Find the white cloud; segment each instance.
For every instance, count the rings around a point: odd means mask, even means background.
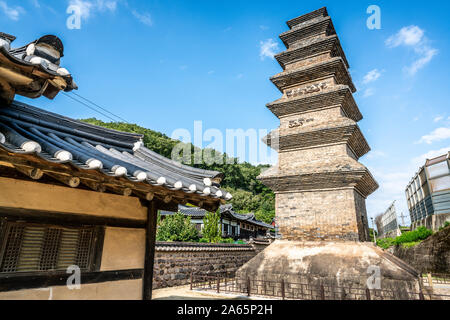
[[[143,12],[141,13],[135,10],[132,10],[132,14],[142,23],[148,26],[152,26],[153,25],[153,21],[149,12]]]
[[[116,9],[118,0],[90,0],[92,1],[86,0],[70,0],[69,5],[78,7],[82,18],[86,19],[90,18],[95,11],[102,12],[108,11],[113,13]]]
[[[372,70],[365,75],[363,79],[363,83],[366,84],[377,80],[381,75],[381,74],[377,69],[373,69],[375,70]]]
[[[426,47],[416,48],[415,51],[422,56],[422,57],[412,63],[412,65],[408,67],[403,68],[408,74],[413,75],[420,69],[430,62],[433,57],[438,53],[438,50],[425,46]]]
[[[264,25],[260,25],[259,28],[262,30],[268,30],[269,28],[269,27]]]
[[[2,11],[8,18],[12,20],[17,21],[19,20],[21,14],[25,13],[25,11],[22,7],[18,6],[12,7],[9,6],[6,1],[0,1],[0,11]]]
[[[420,140],[416,143],[422,143],[431,144],[434,142],[449,139],[450,137],[450,128],[445,127],[441,127],[436,129],[429,134],[422,136]]]
[[[431,47],[426,43],[428,42],[424,34],[424,30],[417,26],[412,25],[407,27],[403,27],[400,31],[388,38],[385,42],[386,46],[393,48],[400,46],[404,46],[413,48],[415,52],[419,57],[418,59],[414,61],[411,65],[404,68],[405,72],[412,76],[420,69],[430,62],[434,56],[438,53],[438,50]]]
[[[387,154],[382,151],[376,150],[372,150],[374,151],[370,151],[367,155],[368,160],[369,159],[378,158],[383,158],[387,157]]]
[[[424,31],[417,26],[412,25],[407,27],[403,27],[397,34],[393,35],[387,39],[385,43],[389,47],[396,47],[402,45],[410,46],[414,46],[421,42],[423,38]]]
[[[265,41],[260,41],[260,56],[261,60],[263,60],[267,57],[274,60],[274,56],[279,49],[278,43],[276,42],[272,39],[268,39]]]
[[[375,91],[376,90],[372,88],[368,88],[364,91],[363,96],[365,98],[369,97],[373,95],[374,95]]]
[[[431,150],[426,153],[412,159],[412,162],[414,166],[418,168],[424,165],[426,160],[428,159],[432,159],[445,154],[449,152],[450,150],[450,145],[447,147],[436,150]]]
[[[435,117],[433,121],[436,122],[438,122],[442,120],[444,118],[442,116],[439,116]]]

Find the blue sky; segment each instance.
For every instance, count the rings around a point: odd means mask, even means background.
[[[45,34],[56,34],[64,41],[65,53],[62,63],[73,75],[80,89],[78,93],[131,122],[171,135],[175,129],[184,128],[193,131],[194,120],[203,120],[203,129],[216,128],[223,132],[227,129],[276,128],[280,121],[265,108],[265,104],[281,97],[268,78],[282,70],[271,55],[284,49],[278,35],[288,29],[284,21],[327,5],[351,67],[350,71],[358,89],[355,98],[365,118],[359,123],[373,151],[359,160],[370,168],[381,187],[367,201],[368,214],[372,216],[385,210],[393,200],[397,200],[397,211],[407,213],[404,188],[426,158],[445,153],[450,147],[450,118],[448,80],[450,23],[447,16],[450,8],[449,1],[235,1],[212,1],[62,0],[0,0],[0,30],[17,36],[14,46],[23,45]],[[75,118],[95,117],[109,121],[104,117],[60,94],[55,100],[18,98],[34,105]],[[71,3],[82,6],[81,29],[69,30],[66,26],[67,8]],[[369,30],[366,25],[368,5],[377,4],[381,10],[381,30]]]

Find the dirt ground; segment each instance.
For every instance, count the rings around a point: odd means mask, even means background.
[[[227,294],[219,294],[212,292],[199,291],[193,290],[191,291],[189,285],[176,287],[165,288],[153,290],[153,294],[152,299],[155,300],[221,300],[225,299],[236,300],[266,300],[263,298],[249,297],[241,295]]]

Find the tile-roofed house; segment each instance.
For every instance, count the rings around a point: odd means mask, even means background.
[[[221,173],[189,167],[161,156],[145,147],[141,135],[102,128],[53,113],[14,100],[15,93],[34,99],[42,95],[51,99],[61,90],[69,91],[76,88],[70,73],[59,67],[64,47],[56,36],[45,36],[22,48],[11,49],[12,36],[0,32],[0,276],[0,299],[48,299],[49,295],[57,299],[151,299],[157,210],[177,210],[179,204],[190,203],[207,210],[214,211],[232,197],[229,193],[220,189]],[[70,290],[66,285],[75,265],[82,274],[81,290]]]
[[[265,237],[272,228],[273,230],[273,226],[264,222],[257,220],[254,213],[244,214],[240,214],[235,212],[231,204],[227,205],[222,205],[220,209],[222,224],[222,231],[223,235],[228,237],[232,237],[236,239],[241,239],[258,238]]]
[[[242,214],[237,213],[233,210],[232,205],[223,205],[219,207],[220,217],[220,222],[222,230],[222,237],[226,238],[229,237],[236,239],[247,239],[251,238],[265,237],[269,230],[273,229],[273,225],[257,220],[254,213]],[[178,207],[178,212],[182,213],[183,215],[191,218],[191,223],[193,223],[200,232],[203,227],[203,219],[208,211],[195,207],[180,205]],[[163,219],[168,216],[174,215],[176,212],[163,210],[159,212]]]
[[[87,176],[93,174],[111,185],[111,191],[119,192],[121,186],[127,194],[131,192],[148,200],[152,199],[155,195],[170,203],[170,195],[181,198],[186,197],[196,199],[193,203],[214,207],[213,202],[217,203],[232,197],[229,193],[218,188],[221,173],[198,169],[179,164],[167,159],[144,147],[140,135],[125,133],[88,124],[15,101],[9,105],[5,104],[0,105],[0,153],[8,152],[18,159],[24,159],[30,156],[34,157],[35,164],[41,163],[53,169],[42,168],[43,172],[50,170],[54,173],[60,169],[61,173],[70,167],[76,170],[82,183],[89,187],[91,185]],[[201,201],[201,197],[208,197],[212,202]]]

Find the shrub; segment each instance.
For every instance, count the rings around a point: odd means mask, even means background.
[[[376,243],[378,244],[376,245],[384,249],[388,249],[390,247],[394,245],[394,239],[392,238],[385,238],[381,239],[378,239]]]
[[[422,226],[417,229],[413,231],[403,233],[401,236],[395,238],[394,243],[396,245],[398,245],[404,243],[416,242],[422,240],[424,240],[430,236],[433,232],[425,227]]]
[[[220,214],[218,211],[214,213],[212,212],[207,212],[204,217],[203,222],[204,226],[202,230],[202,234],[203,238],[207,239],[208,242],[215,243],[219,242],[221,238],[220,216]]]
[[[156,240],[161,241],[180,241],[182,242],[197,241],[199,237],[198,231],[193,224],[191,224],[191,217],[185,217],[182,213],[178,212],[173,215],[169,216],[162,220],[158,215],[158,227],[156,236]]]
[[[440,231],[448,227],[449,225],[450,227],[450,221],[446,221],[443,226],[440,227],[439,230]]]
[[[221,243],[234,243],[234,240],[231,238],[223,238],[218,242]]]

